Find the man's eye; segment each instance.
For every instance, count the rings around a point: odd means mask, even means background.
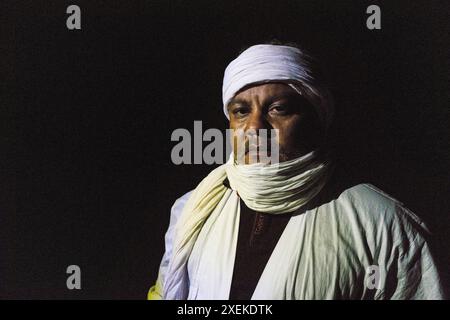
[[[281,114],[281,115],[289,113],[289,107],[285,105],[275,105],[269,108],[269,113],[276,114]]]
[[[233,115],[238,116],[236,117],[241,117],[247,115],[249,113],[249,109],[245,107],[238,107],[232,110]]]

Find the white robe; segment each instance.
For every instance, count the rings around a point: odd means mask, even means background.
[[[424,237],[428,232],[421,220],[396,200],[369,184],[361,184],[343,191],[338,198],[291,218],[281,236],[260,278],[252,298],[273,300],[282,299],[293,300],[308,299],[443,299],[443,292],[437,270]],[[188,262],[189,286],[189,299],[228,299],[231,286],[239,225],[239,210],[232,216],[220,215],[221,210],[214,210],[202,228]],[[161,263],[159,273],[163,285],[173,247],[174,227],[190,194],[188,193],[176,201],[171,210],[170,224],[165,237],[166,250]],[[224,197],[237,197],[236,193],[230,190]],[[228,202],[224,199],[218,207]]]

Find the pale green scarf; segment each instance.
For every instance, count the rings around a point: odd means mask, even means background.
[[[148,298],[155,298],[161,296],[165,299],[186,299],[188,295],[188,285],[187,262],[200,231],[204,223],[222,199],[227,190],[223,182],[227,177],[233,190],[239,197],[230,197],[228,201],[234,201],[238,203],[224,206],[224,211],[240,207],[238,202],[240,197],[248,207],[258,212],[274,214],[281,214],[296,211],[308,202],[318,194],[326,182],[329,165],[327,161],[319,160],[318,153],[314,151],[299,158],[275,164],[264,164],[236,165],[230,156],[230,161],[214,170],[198,185],[189,198],[175,227],[174,249],[168,268],[165,281],[158,279],[157,285],[150,290]],[[222,215],[228,212],[221,212]]]

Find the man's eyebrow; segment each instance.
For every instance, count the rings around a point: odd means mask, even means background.
[[[227,108],[229,108],[234,105],[248,105],[248,101],[245,100],[241,98],[232,98],[229,103],[228,102]]]
[[[298,93],[296,92],[287,91],[287,92],[278,93],[270,96],[267,98],[265,103],[268,104],[272,103],[275,101],[288,98],[299,99],[304,99],[304,97]],[[234,105],[242,105],[247,106],[250,104],[247,100],[240,98],[235,97],[230,100],[230,101],[227,106],[227,109],[231,108]]]

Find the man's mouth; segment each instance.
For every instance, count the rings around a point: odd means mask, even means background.
[[[267,148],[267,146],[250,145],[246,145],[245,151],[245,155],[254,156],[270,156],[270,148]]]

